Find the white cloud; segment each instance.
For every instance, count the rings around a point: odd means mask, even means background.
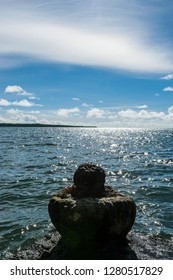
[[[4,93],[11,93],[9,94],[15,93],[20,96],[26,96],[30,99],[38,99],[38,98],[34,96],[35,95],[24,90],[21,86],[15,85],[11,86],[7,86],[5,89]]]
[[[94,105],[92,104],[82,103],[82,106],[85,107],[92,107]]]
[[[23,111],[21,111],[17,109],[12,108],[12,109],[7,110],[6,112],[11,115],[15,115],[22,112]]]
[[[97,108],[92,108],[94,109],[90,109],[87,113],[87,118],[103,118],[105,112],[104,111],[104,110]]]
[[[120,117],[127,118],[136,118],[136,115],[139,114],[135,111],[131,109],[126,109],[128,110],[123,110],[118,112],[118,114]]]
[[[4,92],[7,93],[20,93],[20,94],[24,92],[23,88],[19,86],[15,85],[13,86],[7,86]]]
[[[173,79],[173,74],[169,74],[165,76],[159,79],[167,80],[169,80]]]
[[[172,106],[168,108],[168,116],[169,118],[173,118],[173,106]]]
[[[167,87],[162,90],[164,91],[173,91],[173,87]]]
[[[10,106],[11,104],[12,103],[7,100],[5,99],[0,99],[0,106]]]
[[[29,93],[25,91],[24,92],[18,93],[18,95],[25,96],[26,96],[30,99],[38,99],[31,93]]]
[[[33,96],[28,96],[28,99],[33,100],[37,100],[35,99],[40,100],[40,98]]]
[[[165,121],[171,121],[172,123],[173,117],[173,106],[171,106],[168,108],[168,112],[169,113],[165,114],[165,119],[164,117]]]
[[[130,128],[131,127],[160,128],[173,127],[173,106],[170,106],[166,112],[159,111],[161,112],[143,110],[139,111],[130,109],[118,112],[105,110],[99,119],[98,111],[95,111],[95,116],[93,110],[93,114],[91,118],[86,118],[87,113],[86,111],[80,112],[80,118],[72,113],[68,115],[69,119],[65,118],[65,120],[61,121],[57,118],[57,114],[55,110],[41,111],[33,110],[29,111],[29,110],[25,111],[18,108],[11,108],[5,111],[6,107],[0,109],[0,121],[3,122],[34,123],[57,124],[88,125],[93,125],[107,127],[126,127]]]
[[[51,111],[43,113],[44,112],[36,111],[26,111],[12,108],[10,109],[9,109],[4,112],[3,111],[3,116],[4,122],[17,123],[33,123],[52,124],[57,124],[57,116],[54,121],[53,116],[55,116],[54,112]]]
[[[173,71],[173,65],[172,49],[167,47],[163,39],[161,40],[164,36],[157,32],[154,23],[153,18],[162,15],[162,10],[154,9],[152,4],[139,3],[135,0],[131,2],[115,0],[117,1],[108,0],[105,7],[105,1],[64,1],[50,1],[44,1],[41,5],[39,1],[26,1],[8,0],[8,5],[3,3],[1,6],[0,33],[3,39],[0,46],[0,53],[3,57],[9,54],[20,54],[20,59],[22,62],[22,57],[31,57],[34,59],[49,61],[93,66],[97,66],[122,69],[130,71],[141,71],[154,72]],[[6,67],[5,62],[0,67]],[[155,43],[153,38],[157,38]],[[160,43],[158,47],[157,39]]]
[[[40,114],[40,111],[36,110],[32,111],[31,110],[31,114]]]
[[[10,103],[14,106],[18,106],[27,107],[37,106],[41,106],[41,105],[29,102],[29,101],[25,99],[23,100],[12,102]]]
[[[146,105],[139,105],[141,106],[137,106],[136,108],[143,109],[145,109],[149,107]]]
[[[16,101],[11,102],[5,99],[0,99],[0,106],[19,106],[26,107],[39,106],[43,106],[39,104],[32,103],[25,99],[24,100]]]
[[[47,112],[46,114],[42,113],[39,111],[26,111],[12,108],[10,109],[9,109],[4,112],[3,111],[3,116],[4,122],[17,123],[33,123],[52,124],[56,124],[57,122],[51,119],[54,114],[50,111],[49,113]]]
[[[12,122],[19,123],[39,123],[39,119],[35,116],[34,115],[34,114],[29,112],[25,112],[21,110],[15,109],[12,108],[12,109],[7,110],[6,113],[6,122],[10,122],[14,123]]]
[[[0,108],[0,120],[1,122],[10,123],[33,123],[52,124],[64,124],[79,125],[83,125],[83,123],[78,121],[78,118],[74,120],[73,121],[73,114],[66,122],[64,121],[60,121],[58,117],[57,119],[57,115],[55,110],[39,110],[41,111],[35,110],[29,110],[29,108],[26,110],[22,109],[22,107],[18,108],[8,108],[8,110],[7,111],[5,106],[4,108]],[[74,116],[75,119],[77,117],[75,116]]]
[[[154,112],[156,111],[151,112],[153,111],[149,112],[151,111],[142,110],[138,112],[135,112],[137,111],[130,109],[126,109],[128,110],[123,110],[119,112],[118,111],[118,116],[123,117],[121,118],[134,119],[154,119],[156,118],[160,119],[164,119],[165,115],[165,113],[163,112]]]
[[[75,97],[73,97],[72,100],[76,101],[80,101],[80,99]]]
[[[65,117],[65,118],[69,117],[69,115],[75,114],[80,112],[79,108],[75,107],[76,108],[69,108],[71,109],[63,108],[57,110],[57,115],[61,117]]]

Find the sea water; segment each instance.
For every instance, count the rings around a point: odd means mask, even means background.
[[[45,235],[53,227],[50,220],[47,207],[50,197],[61,189],[66,186],[72,185],[74,172],[80,164],[88,162],[100,165],[103,167],[106,173],[106,185],[112,186],[121,193],[132,197],[136,203],[137,207],[137,216],[132,231],[142,236],[151,235],[157,235],[161,236],[165,239],[170,239],[173,235],[173,130],[116,129],[100,128],[66,128],[44,127],[0,127],[0,259],[8,259],[11,253],[24,248],[33,243],[35,239]]]

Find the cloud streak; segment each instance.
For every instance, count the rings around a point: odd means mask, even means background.
[[[25,1],[18,1],[7,1],[9,9],[10,3],[13,8],[13,13],[8,11],[9,15],[6,19],[7,5],[2,6],[1,16],[0,33],[1,38],[0,53],[1,56],[8,56],[8,54],[18,54],[40,60],[50,61],[60,63],[66,63],[102,67],[132,71],[156,72],[173,71],[173,59],[170,51],[164,44],[159,46],[153,41],[151,45],[151,30],[144,21],[145,15],[141,16],[141,19],[136,15],[137,1],[133,0],[132,5],[129,12],[123,13],[124,9],[128,10],[125,1],[113,1],[109,0],[107,4],[101,2],[86,0],[90,8],[85,4],[81,5],[81,1],[67,1],[66,5],[60,1],[54,2],[49,7],[48,2],[33,1],[29,4]],[[144,5],[143,7],[148,13],[149,11]],[[137,11],[142,14],[142,8]],[[70,17],[70,8],[72,11]],[[55,17],[56,11],[58,16]],[[76,16],[78,20],[75,20]]]
[[[169,74],[165,76],[160,78],[160,79],[165,80],[172,80],[173,78],[173,74]]]
[[[136,107],[136,108],[141,109],[145,109],[149,107],[146,105],[141,105]]]

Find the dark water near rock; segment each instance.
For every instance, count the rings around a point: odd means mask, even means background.
[[[106,172],[106,184],[113,186],[122,193],[133,197],[137,205],[137,217],[133,228],[133,232],[138,238],[158,236],[164,240],[168,240],[170,245],[173,240],[173,130],[160,130],[156,131],[135,129],[107,129],[73,128],[10,128],[0,127],[0,259],[8,259],[13,251],[25,248],[33,242],[37,238],[45,235],[52,227],[48,214],[47,207],[50,197],[58,191],[59,189],[72,184],[73,174],[79,164],[86,162],[91,162],[102,165]]]

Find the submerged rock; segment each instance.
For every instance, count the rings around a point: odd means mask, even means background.
[[[105,173],[102,168],[91,164],[86,164],[79,166],[74,175],[74,185],[66,188],[51,198],[48,208],[50,217],[53,224],[62,237],[62,243],[71,251],[80,253],[85,252],[85,256],[89,256],[98,250],[103,249],[110,243],[113,241],[117,242],[125,240],[127,234],[131,229],[135,219],[136,211],[136,207],[134,201],[130,198],[119,193],[112,188],[104,185],[105,181]]]

